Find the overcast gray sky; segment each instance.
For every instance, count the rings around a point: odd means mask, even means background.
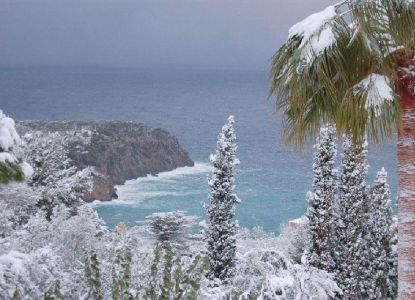
[[[262,68],[266,66],[272,54],[286,38],[289,27],[309,14],[320,10],[339,0],[163,0],[21,0],[0,0],[0,66],[82,66],[109,66],[132,67],[150,65],[193,65],[232,68]]]

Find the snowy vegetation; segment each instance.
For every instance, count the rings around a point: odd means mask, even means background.
[[[208,217],[208,225],[205,233],[208,250],[208,254],[210,265],[208,276],[212,279],[218,279],[226,282],[229,278],[233,277],[234,273],[236,246],[236,241],[235,237],[238,225],[234,218],[235,214],[236,204],[240,201],[234,191],[235,187],[234,182],[234,168],[239,162],[235,155],[237,147],[236,144],[236,137],[234,129],[234,117],[230,116],[227,121],[218,137],[216,153],[210,157],[211,162],[214,168],[213,173],[208,183],[209,187],[209,203],[205,205]]]
[[[12,181],[22,181],[26,175],[26,177],[30,177],[32,173],[32,168],[23,159],[20,149],[22,142],[16,131],[14,120],[8,117],[0,109],[0,185]]]
[[[334,213],[335,198],[337,189],[337,171],[335,168],[337,149],[335,129],[330,125],[321,129],[320,135],[315,146],[313,169],[314,176],[313,181],[313,190],[307,194],[309,206],[307,213],[309,240],[306,254],[308,262],[315,267],[325,270],[329,272],[333,271],[334,263],[332,255],[332,250],[334,245],[333,234],[335,218]]]
[[[90,187],[92,169],[75,169],[68,157],[65,138],[57,134],[32,134],[24,137],[25,142],[7,150],[25,157],[33,167],[32,176],[20,183],[20,178],[9,178],[10,183],[0,185],[0,299],[336,299],[350,299],[352,284],[356,299],[394,299],[396,295],[396,228],[390,208],[390,193],[384,169],[379,172],[373,187],[368,187],[363,179],[367,168],[365,161],[366,149],[352,146],[350,139],[345,139],[344,151],[340,173],[335,167],[337,148],[336,132],[331,125],[323,128],[315,146],[312,191],[307,194],[309,208],[304,222],[295,227],[284,227],[279,237],[256,228],[251,230],[239,228],[235,216],[236,204],[240,201],[234,191],[235,168],[238,163],[234,119],[230,116],[219,135],[215,154],[211,156],[213,171],[208,183],[210,196],[205,204],[208,219],[200,233],[191,229],[197,219],[180,211],[153,214],[147,217],[147,224],[140,226],[128,227],[121,223],[110,230],[88,204],[82,201],[82,196]]]
[[[336,134],[333,126],[328,125],[321,130],[315,149],[313,169],[314,173],[313,191],[309,193],[308,199],[310,206],[306,215],[308,220],[307,230],[308,241],[305,253],[309,263],[334,274],[335,280],[342,292],[335,297],[339,299],[396,299],[397,269],[396,237],[397,233],[392,218],[390,192],[386,179],[387,175],[384,169],[379,171],[373,187],[369,187],[365,182],[368,166],[366,161],[367,153],[367,142],[360,145],[353,144],[352,139],[346,136],[343,140],[343,153],[339,172],[335,169],[336,153]]]
[[[69,207],[74,207],[82,202],[82,196],[92,189],[92,169],[90,168],[79,170],[74,166],[68,155],[68,148],[69,142],[67,137],[58,133],[52,133],[35,132],[25,134],[24,139],[26,143],[25,151],[28,162],[33,166],[34,172],[27,184],[32,186],[41,194],[41,198],[38,200],[37,205],[47,211],[47,217],[49,218],[55,205],[63,204]]]

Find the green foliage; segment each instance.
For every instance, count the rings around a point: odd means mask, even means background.
[[[0,163],[0,184],[6,184],[13,181],[23,181],[24,177],[24,175],[19,165],[13,163],[7,162],[5,163]]]
[[[15,292],[14,292],[12,297],[11,300],[21,300],[20,293],[17,287],[16,286]]]
[[[200,288],[200,282],[209,266],[208,258],[199,255],[194,258],[189,267],[183,270],[182,265],[183,263],[180,255],[174,253],[173,249],[168,245],[159,246],[158,245],[155,250],[153,263],[151,267],[151,283],[145,294],[145,299],[159,300],[178,299],[176,300],[186,299],[190,300],[197,299],[197,295]],[[159,280],[159,275],[161,275],[161,280]]]
[[[209,268],[209,261],[207,257],[203,257],[199,255],[197,255],[188,269],[183,273],[178,276],[179,285],[180,287],[178,291],[177,295],[175,299],[179,300],[180,299],[189,299],[187,300],[197,299],[197,294],[200,288],[200,282],[205,273]]]
[[[161,288],[161,293],[160,300],[166,300],[170,299],[170,292],[174,287],[172,278],[172,274],[173,260],[174,254],[172,249],[171,246],[165,246],[164,249],[164,261],[163,280],[163,284]]]
[[[154,253],[154,257],[153,262],[151,266],[150,273],[150,285],[145,294],[146,299],[157,299],[156,297],[157,293],[156,292],[157,280],[158,266],[160,262],[161,256],[162,247],[159,245],[155,248]]]
[[[88,299],[102,300],[103,298],[101,283],[101,274],[100,276],[99,262],[96,253],[92,253],[89,258],[85,263],[84,272],[85,276],[89,289],[88,295]]]
[[[133,297],[130,291],[131,283],[131,267],[132,255],[131,251],[127,248],[119,251],[117,255],[113,271],[112,280],[113,278],[112,291],[112,296],[114,300],[132,300]]]
[[[60,290],[60,282],[58,281],[56,281],[54,285],[45,293],[44,300],[63,300],[64,298]]]

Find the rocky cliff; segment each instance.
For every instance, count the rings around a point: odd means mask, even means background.
[[[86,200],[91,201],[95,199],[107,201],[117,197],[115,186],[123,183],[127,180],[174,169],[178,167],[195,165],[188,153],[180,144],[177,138],[161,128],[151,128],[139,123],[115,121],[70,121],[60,122],[30,121],[22,121],[17,124],[21,135],[28,131],[59,132],[70,137],[68,145],[69,155],[75,165],[80,169],[90,166],[94,167],[94,183],[93,190],[90,195],[86,195]]]

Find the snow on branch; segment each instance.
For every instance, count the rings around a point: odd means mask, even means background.
[[[154,213],[147,217],[146,217],[150,232],[156,237],[159,242],[164,243],[171,243],[173,244],[183,242],[183,239],[194,224],[196,217],[192,216],[188,216],[182,211],[174,211],[170,212],[166,212]]]
[[[386,76],[374,73],[372,73],[365,78],[352,88],[354,95],[361,95],[366,94],[365,109],[374,109],[376,115],[380,114],[380,109],[383,104],[387,102],[391,102],[394,100],[395,96],[390,84],[390,80]]]
[[[5,115],[0,108],[0,177],[0,182],[6,183],[15,180],[19,181],[23,179],[23,177],[29,177],[33,174],[33,170],[27,163],[23,161],[20,149],[22,142],[15,128],[15,123],[13,119]]]
[[[302,57],[309,63],[310,63],[314,55],[318,55],[335,43],[336,39],[331,25],[331,21],[338,16],[338,15],[334,6],[330,6],[322,11],[311,15],[292,26],[289,30],[289,34],[288,39],[292,39],[296,37],[300,37],[301,41],[298,48],[303,48],[302,53]]]

